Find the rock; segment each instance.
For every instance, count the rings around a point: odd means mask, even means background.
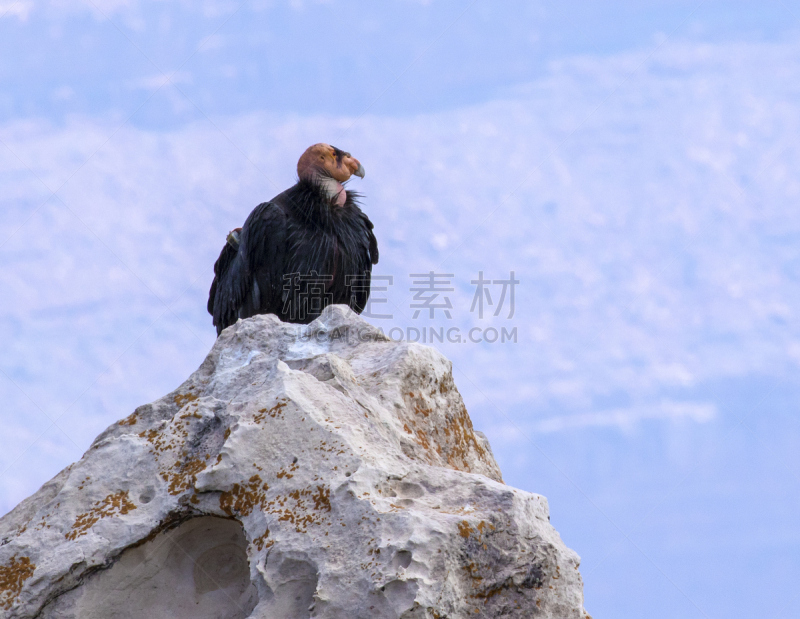
[[[547,499],[506,486],[485,437],[475,431],[454,382],[449,361],[431,347],[391,341],[344,306],[332,306],[310,326],[289,325],[268,314],[244,320],[224,331],[200,368],[174,392],[139,409],[101,434],[83,456],[0,520],[0,611],[3,617],[52,619],[215,618],[223,619],[382,618],[549,617],[563,619],[585,617],[578,555],[566,548],[549,522]]]

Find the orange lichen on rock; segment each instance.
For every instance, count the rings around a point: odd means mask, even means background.
[[[430,442],[428,438],[428,434],[424,430],[416,429],[415,436],[417,443],[427,451],[430,450]]]
[[[97,501],[92,509],[78,516],[70,531],[64,536],[69,540],[74,540],[84,535],[101,519],[111,517],[118,515],[124,515],[138,508],[128,498],[128,491],[119,491],[115,493],[110,494],[100,501]]]
[[[474,533],[478,537],[490,529],[495,531],[495,526],[485,521],[481,521],[473,528],[467,520],[463,520],[458,524],[459,534],[465,538],[469,538]]]
[[[297,533],[306,533],[309,525],[321,525],[325,523],[323,512],[331,512],[330,489],[324,485],[319,485],[314,488],[295,489],[284,496],[279,495],[262,506],[265,512],[278,516],[278,521],[287,522],[293,525]]]
[[[0,565],[0,609],[9,610],[20,594],[25,581],[31,577],[36,569],[36,565],[31,562],[29,557],[25,556],[19,557],[14,555],[6,565]]]
[[[118,421],[119,425],[126,426],[130,426],[134,425],[138,420],[138,412],[135,412],[119,422]]]
[[[139,432],[138,436],[147,440],[153,447],[154,452],[158,453],[166,451],[174,447],[169,438],[160,432],[154,429]]]
[[[274,406],[269,409],[265,408],[260,409],[254,416],[253,419],[256,423],[262,423],[267,415],[273,418],[281,418],[283,413],[282,409],[287,405],[288,401],[287,399],[281,399]]]
[[[230,491],[222,492],[220,496],[220,507],[224,512],[230,516],[248,516],[256,506],[263,506],[266,499],[265,493],[270,487],[264,483],[260,476],[256,474],[251,477],[245,485],[234,484]]]
[[[169,483],[168,490],[169,494],[175,496],[193,487],[196,482],[196,475],[207,467],[207,463],[197,458],[193,458],[182,462],[177,462],[174,466],[172,471],[161,472],[162,478]]]
[[[279,479],[290,479],[295,476],[293,475],[299,468],[296,463],[292,463],[288,468],[288,470],[285,468],[280,469],[275,476]]]
[[[487,521],[482,521],[478,524],[477,529],[480,533],[484,533],[486,529],[488,529],[495,530],[495,526],[490,523],[485,522]]]
[[[182,408],[187,404],[195,401],[199,399],[197,395],[190,393],[186,394],[177,394],[173,399],[174,403],[180,408]]]
[[[263,550],[264,548],[268,548],[274,544],[274,540],[267,540],[270,534],[270,530],[268,528],[263,535],[253,539],[253,543],[259,551]]]
[[[325,486],[317,486],[317,492],[311,496],[314,501],[316,510],[324,509],[331,512],[330,493],[330,488],[326,488]]]
[[[468,472],[473,472],[475,462],[490,463],[494,460],[475,434],[470,417],[455,387],[451,372],[416,390],[406,392],[405,397],[408,413],[402,417],[403,428],[422,449],[421,453],[417,452],[414,456],[423,458],[431,464]]]
[[[423,406],[418,402],[414,404],[414,410],[415,414],[420,415],[427,417],[431,414],[432,410]]]
[[[485,460],[487,456],[486,450],[476,439],[471,420],[465,406],[462,404],[460,410],[454,415],[449,417],[443,431],[448,438],[452,436],[452,448],[448,451],[447,462],[451,467],[463,470],[468,470],[467,462],[471,451],[475,452],[480,459]]]
[[[256,474],[251,477],[246,484],[234,484],[231,490],[220,494],[220,508],[231,517],[246,517],[257,507],[265,512],[278,516],[278,520],[292,524],[298,533],[305,533],[309,524],[323,524],[319,512],[331,512],[330,491],[328,487],[319,485],[315,488],[295,489],[284,496],[279,495],[268,501],[266,496],[269,486]]]
[[[515,603],[519,609],[519,603],[524,600],[527,595],[524,590],[531,589],[539,589],[541,585],[539,572],[535,563],[531,566],[528,574],[523,574],[521,581],[511,576],[498,580],[490,562],[486,561],[482,552],[488,551],[491,542],[485,535],[496,530],[495,525],[484,520],[472,525],[466,520],[462,520],[458,525],[459,535],[465,539],[471,557],[476,558],[462,567],[470,580],[473,591],[468,597],[485,607],[493,597],[500,596],[508,603]],[[538,599],[535,606],[540,606]]]

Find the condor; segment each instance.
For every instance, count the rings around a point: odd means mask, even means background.
[[[239,319],[270,312],[286,322],[309,323],[329,304],[347,304],[358,313],[363,312],[369,297],[372,265],[378,263],[378,249],[372,223],[359,207],[359,195],[343,186],[354,175],[364,178],[364,167],[350,154],[330,145],[321,143],[308,147],[297,164],[298,182],[268,202],[260,204],[250,213],[243,226],[232,231],[214,266],[214,275],[207,306],[218,334]]]

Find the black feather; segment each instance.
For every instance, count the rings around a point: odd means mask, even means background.
[[[215,277],[209,293],[208,308],[218,333],[238,320],[262,313],[273,313],[286,322],[307,323],[315,319],[328,304],[346,304],[360,314],[368,301],[372,265],[378,263],[378,249],[371,222],[359,207],[360,195],[348,190],[344,206],[336,206],[316,182],[301,179],[297,184],[266,203],[262,203],[251,212],[240,231],[238,249],[227,242],[214,266]]]

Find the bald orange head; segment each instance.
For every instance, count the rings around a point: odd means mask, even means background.
[[[318,143],[308,148],[303,154],[298,162],[297,169],[298,176],[302,180],[314,180],[321,176],[331,178],[340,183],[347,181],[353,175],[364,178],[365,172],[363,167],[358,160],[348,153],[325,143]]]

